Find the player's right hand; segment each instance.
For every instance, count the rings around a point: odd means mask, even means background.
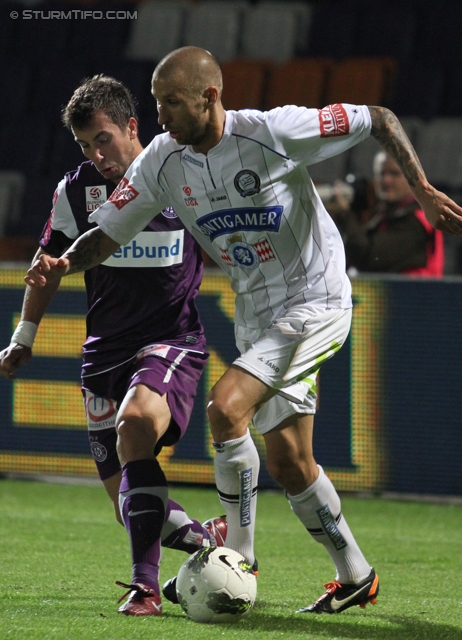
[[[32,356],[32,351],[30,347],[16,343],[12,343],[5,349],[0,352],[0,375],[6,378],[13,379],[16,377],[15,372],[22,366],[28,363]]]
[[[70,267],[70,263],[68,259],[63,257],[57,258],[51,256],[47,254],[41,254],[28,271],[24,279],[27,284],[34,287],[44,287],[48,281],[59,279],[66,274]]]

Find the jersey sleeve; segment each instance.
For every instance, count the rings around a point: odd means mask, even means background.
[[[158,185],[156,171],[158,163],[151,143],[134,161],[107,202],[92,213],[89,217],[92,222],[96,222],[103,232],[119,244],[124,245],[145,228],[149,222],[154,217],[153,212],[158,212],[170,204],[167,197]]]
[[[53,206],[49,217],[40,237],[39,242],[40,246],[48,253],[52,255],[60,256],[64,250],[70,246],[74,239],[78,237],[79,233],[78,229],[66,192],[66,178],[63,178],[58,185],[53,196]]]
[[[294,163],[308,165],[316,163],[338,154],[352,147],[369,136],[371,129],[371,121],[369,109],[365,105],[333,104],[320,109],[310,109],[303,107],[287,106],[274,109],[267,113],[267,125],[281,152],[290,157]]]

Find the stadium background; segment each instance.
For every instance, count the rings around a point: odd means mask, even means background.
[[[258,0],[148,0],[144,2],[75,0],[0,0],[0,75],[2,82],[0,113],[0,259],[29,258],[34,246],[26,238],[36,239],[50,205],[50,195],[63,175],[82,161],[81,151],[60,121],[60,111],[82,79],[102,71],[123,81],[137,98],[141,140],[146,145],[159,130],[150,84],[153,69],[159,58],[180,45],[195,44],[211,50],[222,65],[225,84],[223,99],[226,108],[266,108],[289,103],[318,107],[338,101],[391,107],[403,122],[417,150],[430,180],[459,198],[462,190],[462,49],[459,44],[462,27],[462,3],[458,0]],[[371,138],[351,151],[311,168],[314,180],[327,183],[350,174],[358,179],[371,176],[371,158],[377,147]],[[462,273],[460,241],[449,245],[447,273]],[[109,10],[113,19],[105,19]]]
[[[459,365],[462,354],[459,331],[462,308],[462,282],[459,278],[442,281],[374,278],[353,280],[355,311],[350,341],[322,368],[320,386],[320,408],[316,420],[314,452],[340,490],[462,495],[462,434],[460,428],[461,403]],[[23,368],[15,381],[0,380],[0,405],[3,409],[0,436],[0,472],[35,474],[44,473],[95,476],[94,462],[90,458],[79,379],[81,345],[85,334],[85,298],[81,276],[71,276],[65,280],[38,332],[33,360]],[[211,358],[201,382],[187,436],[174,448],[166,448],[162,453],[163,467],[170,481],[213,483],[213,452],[205,413],[206,392],[236,356],[232,326],[234,297],[224,276],[210,271],[204,279],[199,298],[199,307],[205,326]],[[0,340],[6,345],[18,319],[23,293],[23,270],[0,270],[1,301]],[[260,486],[275,486],[262,465]],[[262,457],[264,453],[260,436],[253,432]]]
[[[0,75],[2,79],[0,130],[0,346],[6,346],[22,305],[24,265],[13,262],[29,260],[50,207],[51,196],[62,175],[82,161],[81,151],[59,121],[60,109],[82,78],[102,71],[123,80],[138,98],[142,141],[146,144],[159,131],[149,87],[154,63],[171,49],[188,43],[206,47],[219,58],[225,77],[225,108],[266,108],[290,102],[318,108],[335,101],[387,105],[398,114],[415,145],[430,180],[460,202],[462,191],[462,54],[458,44],[462,26],[462,4],[456,0],[346,0],[259,2],[224,0],[189,2],[185,0],[150,1],[143,3],[116,2],[0,2]],[[350,341],[323,369],[321,380],[321,406],[315,425],[315,453],[340,490],[462,495],[459,369],[462,254],[459,239],[447,238],[446,278],[437,282],[390,278],[358,278],[354,280],[355,315]],[[84,335],[85,300],[80,278],[68,278],[39,330],[34,358],[13,383],[1,379],[0,472],[43,473],[95,476],[89,453],[79,386],[79,357]],[[235,355],[232,331],[233,298],[226,280],[211,271],[204,280],[199,300],[212,358],[202,382],[188,435],[163,462],[171,481],[213,483],[212,454],[205,414],[205,393]],[[369,140],[349,152],[311,168],[317,183],[330,183],[337,178],[368,179],[376,142]],[[76,10],[72,19],[51,17],[51,11],[67,13]],[[261,486],[273,486],[269,476],[262,470]],[[104,20],[107,11],[116,11],[120,19]],[[79,11],[95,12],[83,19]]]

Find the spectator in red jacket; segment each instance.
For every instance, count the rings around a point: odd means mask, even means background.
[[[427,221],[424,213],[414,198],[408,184],[399,167],[391,157],[381,150],[374,158],[374,185],[377,201],[371,216],[366,224],[361,224],[359,217],[351,208],[341,189],[337,187],[335,202],[329,208],[344,240],[348,266],[362,272],[400,273],[414,276],[437,277],[442,276],[444,263],[443,233],[433,228]]]

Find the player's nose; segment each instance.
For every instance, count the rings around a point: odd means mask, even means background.
[[[165,107],[158,105],[158,123],[161,125],[167,124],[170,118],[167,110]]]
[[[104,156],[100,150],[99,149],[95,149],[95,150],[93,153],[92,161],[96,163],[95,164],[102,162],[104,160]]]

